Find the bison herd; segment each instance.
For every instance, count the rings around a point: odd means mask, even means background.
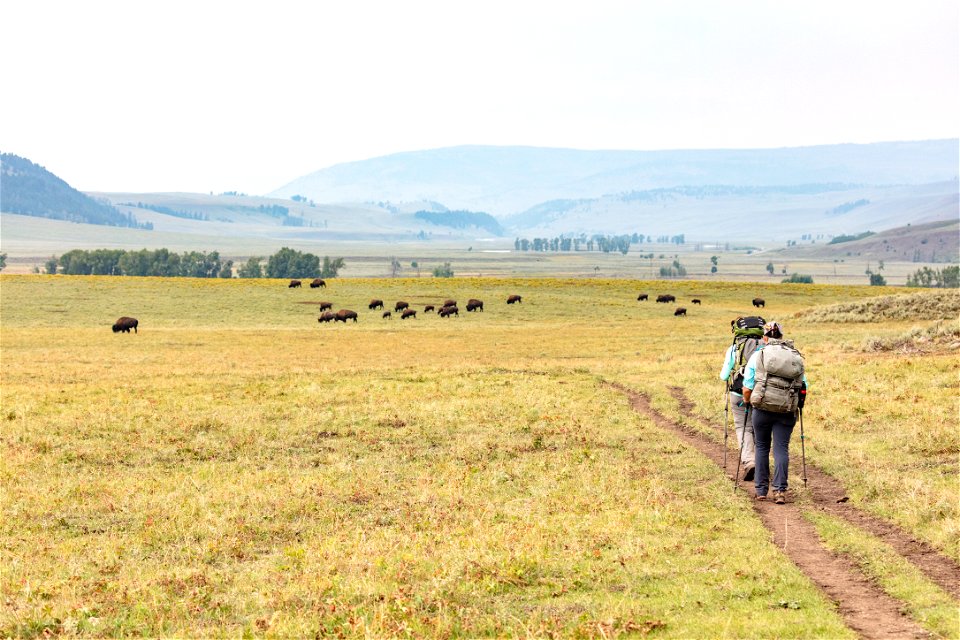
[[[319,323],[358,321],[358,315],[355,311],[343,309],[333,312],[333,302],[319,302]],[[460,315],[456,300],[446,299],[437,311],[435,304],[424,305],[423,313],[436,312],[437,316],[444,318]],[[122,316],[112,326],[112,332],[119,333],[138,332],[138,319],[130,317]],[[397,301],[394,306],[393,313],[399,313],[402,320],[416,317],[416,311],[410,308],[410,304],[405,301]],[[383,300],[374,298],[368,304],[368,310],[383,310],[382,319],[392,319],[392,312],[385,309]],[[478,299],[472,298],[467,301],[466,308],[468,312],[484,312],[484,302]],[[658,303],[676,303],[676,296],[669,294],[658,294],[655,300]],[[518,295],[510,295],[505,302],[509,305],[522,303],[522,297]],[[323,279],[317,278],[310,283],[310,288],[323,288],[327,285]],[[759,308],[765,307],[765,299],[757,297],[752,300],[752,306]],[[686,307],[677,307],[674,312],[674,317],[687,316]],[[291,280],[288,288],[301,288],[303,283],[299,280]],[[640,293],[636,301],[649,301],[649,293]],[[690,302],[695,305],[702,305],[700,298],[693,298]]]
[[[386,310],[384,300],[373,297],[368,304],[368,310],[382,310],[382,319],[391,319],[395,313],[400,313],[400,320],[416,319],[417,315],[416,310],[412,309],[410,303],[402,300],[396,301],[392,310]],[[349,320],[358,321],[357,313],[348,309],[343,309],[333,312],[333,302],[319,302],[319,312],[318,323],[327,323],[340,321],[345,323]],[[459,308],[455,299],[447,299],[440,305],[430,304],[424,305],[423,314],[434,312],[440,317],[447,318],[454,316],[459,316]],[[465,307],[468,312],[484,312],[484,301],[472,297],[467,302]],[[506,300],[507,304],[522,303],[522,297],[518,295],[511,295]],[[301,281],[293,280],[289,284],[289,288],[297,288],[302,286]],[[326,284],[318,279],[321,284],[317,285],[322,287]],[[315,288],[316,279],[310,287]]]

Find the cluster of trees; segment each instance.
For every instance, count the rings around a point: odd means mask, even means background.
[[[176,210],[166,206],[149,204],[137,201],[137,203],[128,202],[119,204],[126,206],[134,206],[137,208],[149,210],[168,215],[181,218],[205,221],[210,220],[206,214],[199,212],[193,212],[182,210]]]
[[[482,212],[474,212],[463,210],[441,212],[421,210],[415,213],[414,217],[436,225],[458,228],[478,227],[498,236],[503,235],[503,229],[498,221],[492,215]]]
[[[311,207],[315,207],[315,202],[312,200],[298,194],[297,195],[293,195],[290,199],[295,202],[302,203],[306,204]]]
[[[645,241],[649,243],[653,242],[683,244],[685,243],[684,235],[654,237],[635,233],[613,236],[596,234],[587,238],[586,233],[578,236],[567,236],[563,235],[552,238],[516,238],[514,243],[516,251],[551,251],[558,252],[581,251],[598,251],[606,253],[618,251],[625,255],[628,253],[631,244],[641,244]]]
[[[809,275],[805,275],[794,273],[788,278],[786,278],[781,281],[783,283],[793,283],[814,284],[813,277]]]
[[[167,277],[232,278],[234,261],[222,259],[218,252],[201,252],[193,251],[177,254],[166,249],[130,251],[109,249],[92,250],[72,250],[59,257],[52,257],[45,265],[47,273],[73,275],[163,276]],[[237,269],[237,276],[243,278],[334,278],[344,266],[344,259],[325,257],[321,260],[318,256],[284,247],[268,258],[265,266],[261,264],[263,257],[252,257]]]
[[[660,276],[666,278],[679,277],[683,277],[687,275],[687,269],[680,263],[679,259],[675,259],[670,266],[664,266],[660,267]]]
[[[194,251],[177,254],[166,249],[130,251],[106,249],[92,250],[81,250],[77,249],[66,253],[59,257],[53,257],[45,264],[47,273],[61,273],[69,275],[109,275],[187,277],[211,278],[216,277],[228,278],[232,277],[233,260],[222,260],[218,252],[200,252]]]
[[[344,266],[344,258],[332,258],[325,256],[322,261],[318,256],[284,247],[267,259],[265,268],[261,263],[265,258],[257,256],[249,258],[247,262],[238,268],[237,275],[241,278],[317,278],[334,278]]]
[[[833,237],[827,244],[835,244],[853,241],[862,239],[876,234],[871,231],[866,231],[859,234],[853,235],[847,235],[843,234]]]
[[[907,277],[906,285],[910,287],[958,288],[960,288],[960,266],[956,265],[952,265],[939,270],[923,267]]]
[[[837,215],[846,213],[856,208],[870,204],[869,199],[860,199],[856,201],[844,203],[828,211],[827,213]]]

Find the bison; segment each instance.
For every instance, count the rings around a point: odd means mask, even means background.
[[[658,303],[664,303],[675,302],[676,300],[675,296],[668,294],[661,294],[657,296],[656,301]]]
[[[333,303],[331,302],[320,302],[319,311],[330,310],[332,310]]]
[[[765,300],[761,298],[754,298],[752,301],[753,306],[758,308],[763,307],[765,307]]]
[[[696,299],[692,299],[691,302],[693,304],[700,305],[702,300],[694,298]]]
[[[310,288],[325,288],[326,284],[324,280],[320,278],[315,278],[310,284]]]
[[[290,280],[288,287],[289,288],[299,288],[302,286],[302,282],[299,280]]]
[[[640,294],[637,299],[637,301],[646,301],[650,298],[648,294]]]
[[[378,308],[383,310],[384,306],[383,300],[378,299],[372,299],[368,305],[368,309],[373,310]]]
[[[395,305],[394,311],[397,312],[401,311],[408,308],[409,306],[408,302],[402,301],[398,301]]]
[[[138,321],[136,318],[128,317],[124,316],[119,318],[112,326],[112,331],[115,333],[120,332],[129,333],[130,329],[134,329],[134,333],[137,333]]]
[[[510,295],[507,300],[507,304],[522,303],[522,297],[519,295]]]
[[[415,318],[416,316],[416,311],[412,309],[404,309],[401,315],[401,319],[404,320],[408,318]]]
[[[337,310],[334,320],[346,323],[350,319],[357,323],[358,318],[356,312],[346,309]]]
[[[426,305],[424,308],[424,313],[428,313],[436,310],[434,305]]]
[[[384,311],[382,315],[382,318],[385,319],[390,318],[392,317],[392,313],[389,311]]]
[[[457,301],[450,299],[446,299],[448,300],[445,300],[442,306],[445,307],[452,307],[457,305]]]
[[[448,317],[451,315],[458,315],[458,307],[454,305],[445,306],[437,313],[441,317]]]
[[[479,300],[475,299],[469,299],[465,309],[469,312],[472,312],[476,310],[483,311],[483,302]]]
[[[674,315],[677,316],[686,316],[687,310],[683,307],[679,307],[675,310]]]
[[[331,311],[324,311],[318,318],[318,322],[323,323],[328,323],[336,319],[336,315]]]

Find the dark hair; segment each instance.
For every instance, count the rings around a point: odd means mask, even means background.
[[[764,335],[773,339],[782,339],[783,335],[778,325],[773,326],[764,331]]]

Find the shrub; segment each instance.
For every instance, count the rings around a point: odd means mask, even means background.
[[[813,280],[812,276],[793,273],[790,277],[782,280],[782,283],[794,283],[813,284]]]

